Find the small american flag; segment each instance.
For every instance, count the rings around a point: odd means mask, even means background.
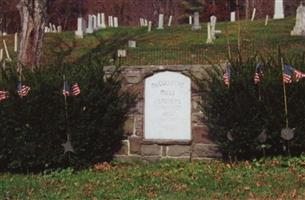
[[[285,65],[284,67],[283,78],[283,82],[286,83],[292,83],[292,79],[294,74],[294,69],[289,65]]]
[[[305,77],[305,73],[299,71],[295,69],[294,70],[294,74],[296,81],[298,81],[303,78]]]
[[[27,96],[31,88],[29,86],[23,85],[21,85],[23,84],[19,81],[17,85],[17,92],[20,97],[24,97]]]
[[[64,91],[62,91],[64,96],[69,96],[70,94],[70,88],[67,82],[68,81],[64,81],[63,90]]]
[[[254,78],[254,83],[257,84],[261,82],[263,75],[263,71],[262,69],[263,65],[261,64],[257,64],[256,67]]]
[[[80,88],[78,84],[79,83],[74,83],[71,88],[71,94],[72,96],[76,96],[80,94]]]
[[[230,85],[231,73],[231,66],[229,63],[226,69],[226,71],[223,76],[223,80],[225,85],[228,86]]]
[[[6,91],[0,91],[0,102],[8,98],[8,92]]]

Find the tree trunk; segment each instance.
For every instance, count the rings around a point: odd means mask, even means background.
[[[21,23],[22,29],[20,37],[20,46],[18,54],[18,60],[20,64],[26,67],[31,68],[39,66],[42,53],[43,40],[44,36],[44,28],[46,19],[47,7],[47,0],[21,0],[17,6],[20,14],[21,19]]]

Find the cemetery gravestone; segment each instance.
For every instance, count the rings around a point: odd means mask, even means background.
[[[199,12],[195,12],[194,15],[194,23],[192,27],[192,30],[200,30],[201,28],[200,21],[199,17],[200,19]]]
[[[93,19],[91,15],[89,15],[88,18],[88,26],[86,30],[86,33],[90,33],[89,34],[93,33]]]
[[[207,39],[206,43],[209,44],[213,43],[212,35],[211,30],[211,24],[209,23],[207,23]]]
[[[266,27],[268,24],[269,19],[269,15],[266,15],[265,24]]]
[[[253,11],[251,19],[251,21],[254,21],[256,13],[256,8],[254,8]]]
[[[136,41],[132,40],[129,40],[128,43],[128,47],[131,48],[136,48]]]
[[[210,21],[211,27],[210,25],[211,32],[210,30],[212,40],[215,40],[216,39],[215,30],[217,19],[217,17],[216,16],[212,16],[210,17]]]
[[[236,20],[236,12],[234,11],[232,12],[231,12],[230,16],[230,20],[231,22],[235,22]]]
[[[275,4],[274,9],[274,17],[272,18],[277,19],[283,19],[284,17],[284,9],[283,0],[274,0]]]
[[[96,15],[92,15],[92,16],[93,30],[97,30],[98,29],[97,22],[97,16]]]
[[[172,16],[170,16],[169,19],[168,23],[168,27],[171,27],[172,21]]]
[[[189,16],[189,25],[192,25],[192,16]]]
[[[105,15],[103,12],[101,15],[101,28],[106,28]]]
[[[114,27],[117,28],[118,28],[118,18],[116,17],[113,18],[114,23]]]
[[[140,27],[143,27],[144,25],[144,19],[142,18],[140,18]]]
[[[102,25],[101,20],[101,13],[98,13],[97,16],[97,26],[99,30],[101,27],[101,23]]]
[[[148,23],[148,32],[151,32],[152,24],[152,22],[150,20]]]
[[[301,3],[299,7],[297,9],[296,19],[296,23],[292,31],[291,30],[291,35],[294,36],[305,36],[305,6]]]
[[[164,14],[159,14],[158,27],[157,29],[163,29],[164,21]]]
[[[83,24],[83,19],[82,17],[78,17],[77,24],[77,31],[75,31],[75,33],[76,37],[81,38],[83,38],[84,32],[84,28],[83,26],[84,22]]]
[[[150,77],[145,80],[145,114],[144,131],[145,139],[150,140],[191,140],[191,79],[177,72],[171,72],[167,71],[158,73]]]

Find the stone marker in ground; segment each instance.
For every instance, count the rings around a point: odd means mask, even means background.
[[[97,30],[98,29],[97,22],[97,16],[96,15],[92,15],[92,18],[93,30]]]
[[[217,19],[217,17],[213,15],[210,17],[210,26],[211,32],[210,30],[212,40],[215,40],[216,38],[215,31]]]
[[[149,21],[148,24],[148,32],[151,32],[152,25],[152,21]]]
[[[164,24],[164,14],[159,14],[158,26],[157,29],[163,29],[164,27],[163,28]]]
[[[0,61],[4,60],[3,59],[3,49],[0,49]]]
[[[211,27],[211,23],[207,23],[207,39],[206,43],[208,44],[212,44],[213,43],[212,32]]]
[[[105,15],[103,12],[101,15],[101,28],[104,28],[102,29],[106,28]]]
[[[118,28],[118,18],[116,17],[113,18],[114,26],[116,28]]]
[[[86,30],[87,31],[85,32],[90,34],[94,32],[93,27],[93,19],[91,15],[88,15],[88,25]]]
[[[172,14],[169,18],[168,25],[168,27],[171,27],[172,21]]]
[[[101,13],[98,13],[97,16],[97,25],[98,29],[101,29],[101,23],[102,25],[101,20]]]
[[[283,0],[274,0],[275,5],[274,6],[274,14],[273,18],[276,19],[283,19],[284,17],[284,5]]]
[[[195,12],[194,15],[194,23],[192,27],[192,30],[201,30],[202,26],[201,28],[200,21],[200,17],[199,12]]]
[[[60,33],[62,32],[62,26],[58,25],[60,26],[57,26],[57,30],[59,34]]]
[[[129,40],[128,43],[128,47],[131,48],[136,48],[136,41],[132,40]]]
[[[291,35],[294,36],[305,36],[305,6],[301,3],[299,7],[297,9],[296,19],[296,23],[292,31],[291,30]]]
[[[127,55],[127,53],[125,49],[119,49],[117,52],[117,56],[120,58],[126,57]]]
[[[147,27],[148,25],[148,20],[146,19],[144,19],[144,26]]]
[[[266,15],[265,22],[265,26],[269,25],[268,24],[269,19],[269,15]]]
[[[143,27],[144,25],[144,19],[142,18],[138,19],[140,20],[140,27]]]
[[[230,20],[231,22],[235,22],[236,20],[236,12],[234,11],[230,13]]]
[[[82,17],[78,17],[77,22],[77,31],[75,31],[75,36],[78,38],[83,38],[84,34],[84,26],[83,26],[84,24],[83,19]]]
[[[155,74],[145,80],[145,106],[144,111],[145,115],[144,118],[145,120],[144,125],[145,139],[150,140],[191,140],[191,82],[190,78],[177,72],[171,72],[167,71]]]
[[[14,36],[14,52],[17,52],[18,50],[18,33],[15,33]]]
[[[193,21],[192,23],[193,19],[192,21],[192,16],[189,16],[189,25],[192,25]]]
[[[251,21],[254,21],[256,13],[256,8],[254,8],[253,11],[251,19]]]

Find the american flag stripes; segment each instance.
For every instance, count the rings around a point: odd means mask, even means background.
[[[299,71],[295,69],[290,65],[286,65],[284,66],[283,79],[284,83],[292,83],[292,82],[294,78],[297,82],[298,81],[303,78],[305,78],[305,73]]]
[[[261,82],[263,75],[263,69],[262,71],[263,65],[261,64],[257,64],[256,67],[254,78],[254,82],[255,84],[259,84]]]
[[[67,82],[68,81],[64,81],[63,91],[63,95],[66,96],[76,96],[80,94],[80,88],[78,84],[79,83],[74,83],[71,87],[70,89],[70,87]]]
[[[80,88],[78,84],[79,83],[74,83],[71,88],[71,94],[72,96],[76,96],[80,94]]]
[[[223,80],[225,85],[228,86],[230,85],[231,75],[231,66],[232,65],[228,64],[226,70],[226,71],[223,76]]]
[[[17,85],[17,92],[20,97],[24,97],[27,96],[31,88],[29,86],[23,85],[21,85],[23,84],[19,81]]]
[[[8,98],[8,92],[6,91],[0,91],[0,102]]]

